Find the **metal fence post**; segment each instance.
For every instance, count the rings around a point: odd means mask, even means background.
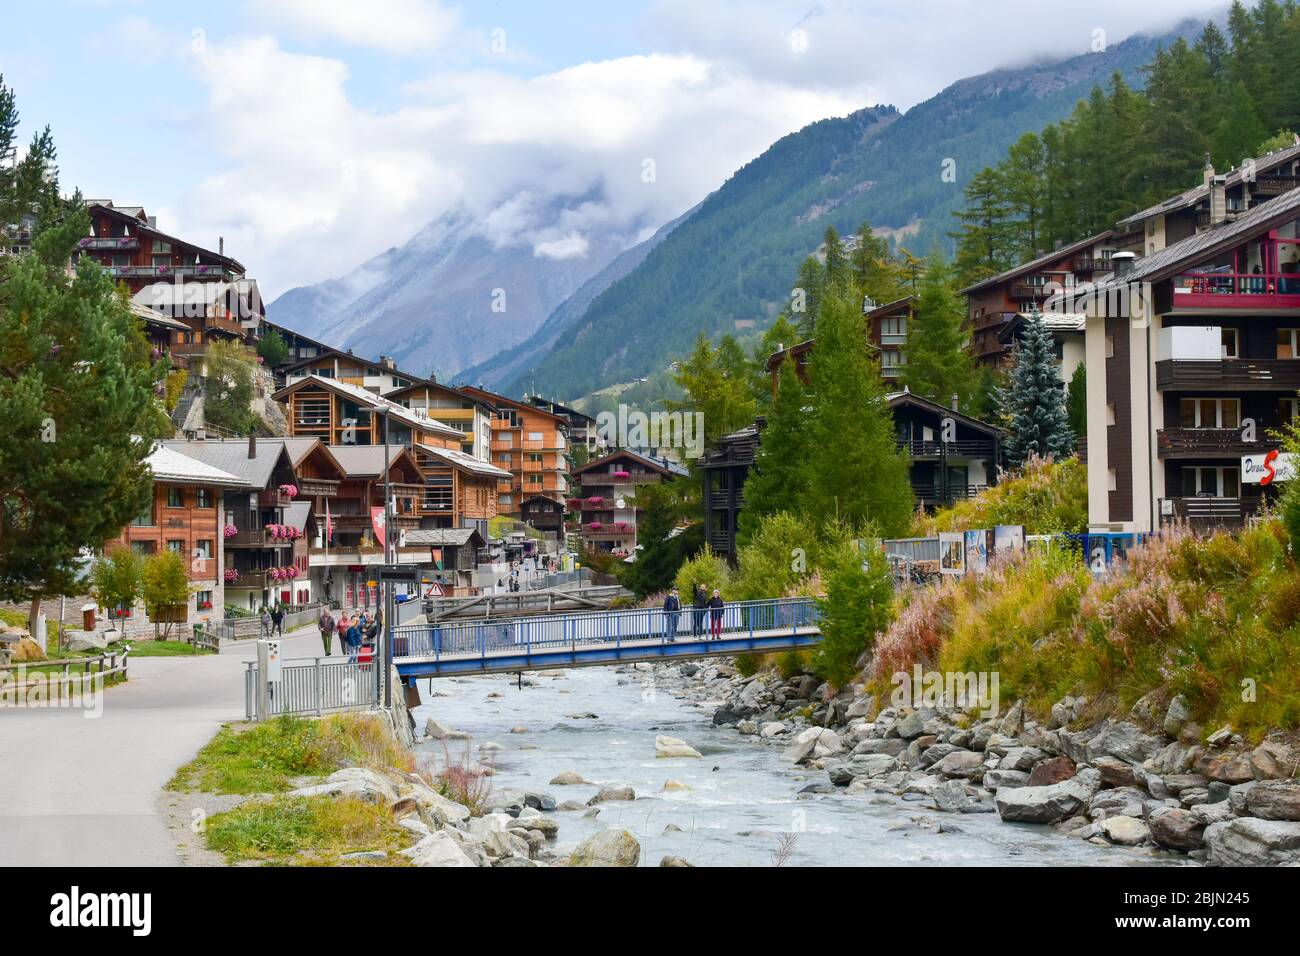
[[[319,658],[314,659],[313,671],[316,711],[317,717],[321,716],[323,708],[323,691],[322,684],[321,663]]]

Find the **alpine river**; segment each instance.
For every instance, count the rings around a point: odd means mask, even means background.
[[[556,811],[560,829],[554,850],[562,854],[591,834],[613,825],[627,829],[642,843],[641,865],[655,866],[664,855],[679,856],[698,866],[791,866],[846,865],[1094,865],[1143,866],[1185,864],[1185,858],[1153,851],[1098,847],[1043,826],[1002,823],[996,814],[947,814],[885,794],[798,794],[804,786],[827,783],[825,772],[794,767],[779,760],[780,748],[711,724],[711,714],[655,685],[653,673],[629,668],[594,667],[528,674],[521,689],[514,677],[496,676],[421,681],[422,705],[412,713],[421,732],[427,717],[471,735],[471,754],[489,741],[501,746],[487,755],[496,769],[493,787],[551,794],[557,802],[585,802],[602,786],[631,786],[638,796],[634,802],[604,802],[597,817],[582,811]],[[703,759],[655,758],[656,734],[680,737],[701,752]],[[576,772],[592,785],[552,786],[550,780],[564,771]],[[454,761],[465,753],[466,740],[449,740],[445,746]],[[429,740],[419,746],[441,762],[445,744]],[[685,784],[690,790],[663,791],[669,779]]]

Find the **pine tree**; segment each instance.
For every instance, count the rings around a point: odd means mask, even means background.
[[[968,337],[963,327],[966,319],[966,303],[956,292],[951,266],[936,252],[927,259],[919,287],[914,318],[908,330],[905,364],[900,372],[900,382],[917,395],[946,406],[955,394],[963,410],[969,408],[975,396],[976,378],[974,362],[966,346]]]
[[[800,267],[792,293],[792,318],[798,326],[801,340],[807,340],[813,336],[814,327],[826,281],[825,270],[817,259],[810,256],[804,260]]]
[[[700,333],[691,357],[680,363],[672,378],[685,394],[684,400],[665,402],[670,411],[700,412],[704,415],[705,444],[711,447],[719,438],[753,422],[756,414],[757,403],[754,395],[748,359],[733,338],[727,336],[716,350],[705,335]]]
[[[898,450],[894,426],[877,362],[870,353],[858,305],[841,299],[825,299],[817,321],[817,342],[809,364],[810,393],[812,410],[810,425],[811,447],[807,456],[808,490],[803,513],[821,517],[838,514],[857,525],[873,524],[883,535],[903,534],[910,525],[913,501],[906,460]]]
[[[745,482],[745,506],[740,515],[739,541],[748,541],[755,528],[764,518],[782,511],[800,513],[805,505],[807,485],[807,462],[811,449],[809,430],[809,390],[796,374],[794,360],[786,358],[779,371],[778,389],[761,436],[754,464]]]
[[[823,245],[825,256],[825,267],[826,287],[830,294],[845,295],[849,293],[851,276],[849,262],[841,239],[835,227],[831,226],[825,230]]]
[[[1015,264],[1008,248],[1007,234],[1010,215],[1003,180],[997,168],[989,167],[976,174],[965,188],[966,208],[955,214],[962,227],[951,236],[958,241],[955,262],[960,282],[963,286],[972,284],[1005,270]]]
[[[1032,456],[1064,458],[1074,451],[1074,438],[1066,412],[1063,393],[1058,375],[1052,336],[1038,315],[1032,315],[1025,324],[1020,341],[1015,348],[1009,382],[999,395],[1007,423],[1007,436],[1003,445],[1009,460],[1014,467],[1021,465]]]

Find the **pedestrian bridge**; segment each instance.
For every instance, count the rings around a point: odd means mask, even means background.
[[[392,630],[394,664],[404,681],[411,679],[692,658],[747,653],[767,653],[810,647],[821,640],[819,607],[810,598],[788,598],[732,603],[723,609],[719,638],[710,640],[711,616],[706,609],[697,620],[695,608],[687,607],[676,615],[676,639],[671,639],[673,623],[661,608],[583,612],[501,620],[485,620],[398,626]]]

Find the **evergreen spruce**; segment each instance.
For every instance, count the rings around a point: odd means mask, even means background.
[[[739,541],[748,542],[762,519],[782,511],[800,513],[804,507],[808,481],[807,464],[811,449],[809,430],[809,390],[796,374],[794,359],[788,359],[780,366],[777,392],[763,430],[755,461],[745,482],[745,506],[740,515]]]
[[[1009,382],[999,395],[1007,423],[1007,435],[1003,447],[1012,466],[1020,466],[1032,456],[1063,458],[1074,452],[1074,438],[1066,411],[1063,392],[1059,379],[1052,336],[1038,315],[1033,315],[1025,324],[1020,342],[1015,348]]]
[[[919,285],[915,313],[908,331],[905,363],[898,378],[911,392],[947,407],[955,394],[960,408],[972,412],[978,388],[975,365],[967,346],[968,335],[964,329],[966,314],[965,300],[956,292],[951,266],[936,252],[928,258]]]

